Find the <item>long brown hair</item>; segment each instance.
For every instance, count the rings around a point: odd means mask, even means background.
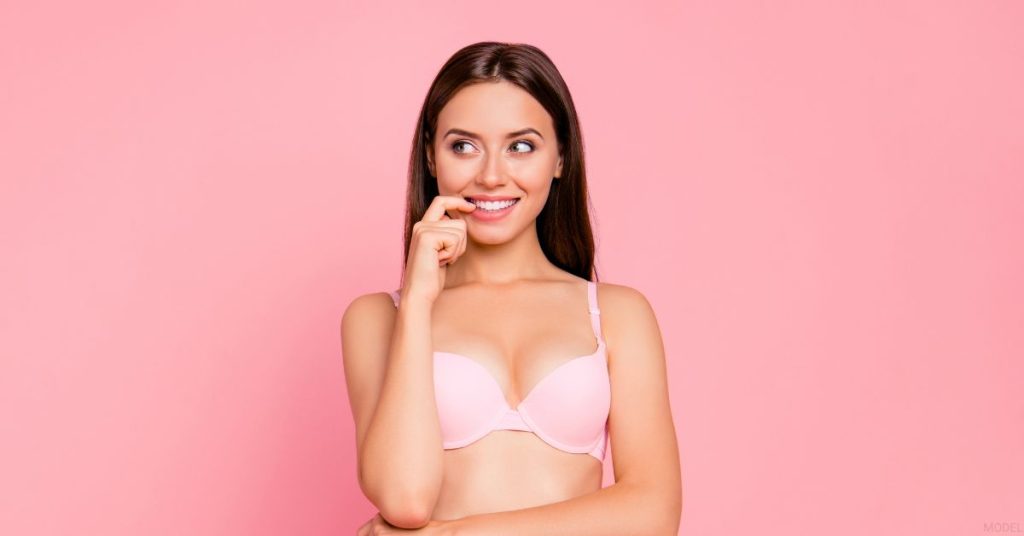
[[[562,175],[553,182],[547,202],[537,218],[537,233],[543,253],[555,265],[584,279],[598,281],[594,261],[595,249],[589,214],[582,134],[570,92],[561,75],[548,56],[537,47],[527,44],[488,42],[469,45],[457,51],[442,67],[429,88],[417,122],[409,166],[402,280],[408,258],[414,224],[422,218],[431,201],[439,194],[436,178],[430,174],[426,156],[426,146],[432,142],[440,112],[447,102],[463,87],[477,83],[507,81],[521,88],[533,96],[552,117],[562,158]]]

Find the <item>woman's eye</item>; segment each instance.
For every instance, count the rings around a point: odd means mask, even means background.
[[[529,147],[530,151],[534,150],[533,149],[533,145],[530,143],[525,141],[519,140],[521,141],[517,141],[513,144],[513,148],[514,147],[521,144],[526,146]],[[518,152],[524,152],[522,151],[515,151]]]
[[[522,145],[526,146],[529,150],[516,151],[518,150],[513,150],[513,152],[530,152],[534,150],[534,146],[529,142],[520,140],[513,143],[512,146],[514,149],[517,146]],[[454,152],[462,154],[469,151],[463,151],[459,149],[460,146],[465,145],[472,147],[467,141],[463,140],[455,142],[450,146]]]
[[[456,141],[451,147],[456,153],[460,153],[463,151],[459,151],[458,148],[460,145],[467,144],[468,146],[468,142],[462,141]]]

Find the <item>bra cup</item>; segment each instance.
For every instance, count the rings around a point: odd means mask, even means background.
[[[544,440],[555,447],[572,452],[586,452],[595,447],[604,437],[605,427],[610,408],[609,377],[604,352],[598,353],[566,364],[541,381],[519,407],[519,412],[534,432]]]
[[[611,394],[606,351],[601,335],[597,306],[596,283],[588,282],[591,322],[600,347],[594,354],[577,357],[558,366],[534,386],[517,408],[510,408],[499,383],[483,365],[468,357],[448,352],[433,351],[433,377],[435,396],[444,449],[464,447],[499,429],[531,431],[547,443],[563,451],[589,454],[602,461],[606,456],[608,444],[608,422]],[[399,306],[400,292],[394,289],[390,294],[395,306]]]
[[[445,448],[456,448],[467,445],[486,435],[495,423],[509,410],[508,405],[492,377],[476,362],[437,351],[434,355],[434,382],[435,398]]]

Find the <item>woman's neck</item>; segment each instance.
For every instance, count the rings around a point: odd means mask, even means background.
[[[551,275],[554,267],[544,254],[540,246],[535,226],[510,241],[497,245],[475,243],[471,239],[463,255],[447,268],[445,288],[449,288],[472,284],[491,284],[498,285],[512,283],[522,280],[542,279]]]

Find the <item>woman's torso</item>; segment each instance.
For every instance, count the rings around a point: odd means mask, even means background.
[[[468,358],[486,370],[477,370],[477,383],[486,384],[492,398],[505,399],[512,409],[534,390],[541,380],[546,380],[545,390],[578,388],[567,375],[576,371],[564,366],[573,360],[590,367],[606,367],[604,345],[600,338],[599,315],[588,314],[590,301],[596,305],[596,293],[588,296],[588,281],[575,277],[567,280],[518,283],[503,289],[485,289],[475,285],[444,290],[433,305],[431,330],[435,353],[456,354],[457,362]],[[432,519],[453,519],[480,513],[519,509],[561,501],[601,489],[603,468],[600,445],[589,453],[560,450],[530,431],[495,429],[464,446],[444,450],[443,484]],[[606,418],[608,387],[597,384],[599,378],[607,384],[607,378],[591,373],[587,402],[601,418]],[[461,363],[472,368],[476,364]]]

